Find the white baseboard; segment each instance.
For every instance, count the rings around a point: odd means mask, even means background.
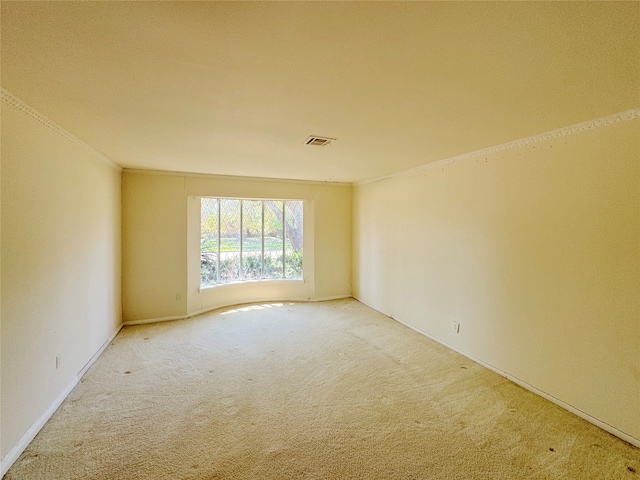
[[[335,300],[348,298],[352,298],[351,294],[328,297],[317,298],[277,299],[269,298],[252,300],[247,302],[233,302],[226,304],[222,304],[191,312],[186,315],[176,316],[172,316],[155,318],[136,320],[125,321],[122,326],[130,326],[148,324],[169,321],[180,320],[189,318],[216,310],[241,305],[248,305],[257,303],[272,302],[319,302]]]
[[[259,299],[246,302],[224,304],[189,313],[185,318],[189,318],[218,309],[242,305],[249,305],[257,303],[274,302],[296,302],[301,303],[318,302],[334,300],[346,298],[351,298],[351,294],[331,297],[317,298],[282,299]]]
[[[419,329],[381,311],[354,296],[353,298],[406,327],[462,355],[472,361],[490,370],[520,386],[570,412],[615,436],[639,448],[640,448],[640,439],[634,437],[602,421],[555,397],[479,359]]]
[[[309,300],[305,298],[291,299],[292,298],[283,299],[278,299],[270,298],[258,299],[260,298],[249,301],[243,302],[232,302],[218,305],[210,307],[200,310],[189,313],[185,318],[189,318],[223,308],[233,307],[243,305],[250,305],[258,303],[265,303],[269,302],[273,303],[278,302],[305,302]]]
[[[349,295],[341,295],[328,297],[316,298],[309,301],[316,302],[320,302],[336,300],[349,298],[353,298],[351,294],[347,294]]]
[[[75,387],[86,372],[95,362],[117,335],[122,327],[121,324],[110,337],[98,350],[87,363],[73,379],[60,393],[36,421],[31,426],[15,445],[11,449],[0,462],[0,478],[2,478],[23,452]]]
[[[102,344],[102,345],[80,371],[77,376],[77,380],[78,382],[101,355],[119,333],[123,326],[123,324],[121,324],[109,338],[107,341]]]
[[[155,318],[136,320],[123,321],[123,326],[130,326],[147,324],[177,320],[181,320],[189,317],[186,315],[182,315],[178,316],[171,316]]]

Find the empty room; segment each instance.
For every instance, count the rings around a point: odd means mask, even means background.
[[[0,477],[7,480],[136,479],[640,479],[640,2],[363,2],[1,1],[0,380]]]

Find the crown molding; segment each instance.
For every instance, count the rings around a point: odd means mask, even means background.
[[[83,149],[95,157],[102,162],[120,172],[122,171],[122,167],[81,140],[33,108],[2,87],[0,98],[2,102],[29,116],[48,128],[65,138],[75,145]]]
[[[441,167],[454,163],[504,151],[516,148],[523,147],[560,137],[571,135],[585,131],[603,127],[640,118],[640,109],[632,109],[603,117],[583,122],[566,127],[498,145],[448,158],[438,161],[421,165],[416,167],[372,179],[353,183],[355,186],[359,186],[397,177],[408,175],[429,169]]]
[[[293,179],[270,177],[258,177],[233,175],[213,174],[162,170],[131,168],[123,167],[123,173],[128,174],[149,175],[168,176],[198,178],[205,178],[215,180],[233,181],[256,182],[281,183],[292,184],[321,185],[326,186],[351,187],[353,183],[347,182],[325,181],[315,180]]]

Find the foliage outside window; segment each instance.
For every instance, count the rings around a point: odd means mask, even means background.
[[[302,279],[303,249],[303,202],[295,200],[260,200],[215,198],[203,197],[201,201],[201,287],[205,287],[242,281],[280,279]]]

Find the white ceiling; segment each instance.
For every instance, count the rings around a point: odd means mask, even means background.
[[[217,174],[350,182],[369,179],[640,106],[640,2],[341,2],[1,2],[1,81],[3,87],[123,167]],[[329,147],[303,146],[309,134],[339,139]]]

